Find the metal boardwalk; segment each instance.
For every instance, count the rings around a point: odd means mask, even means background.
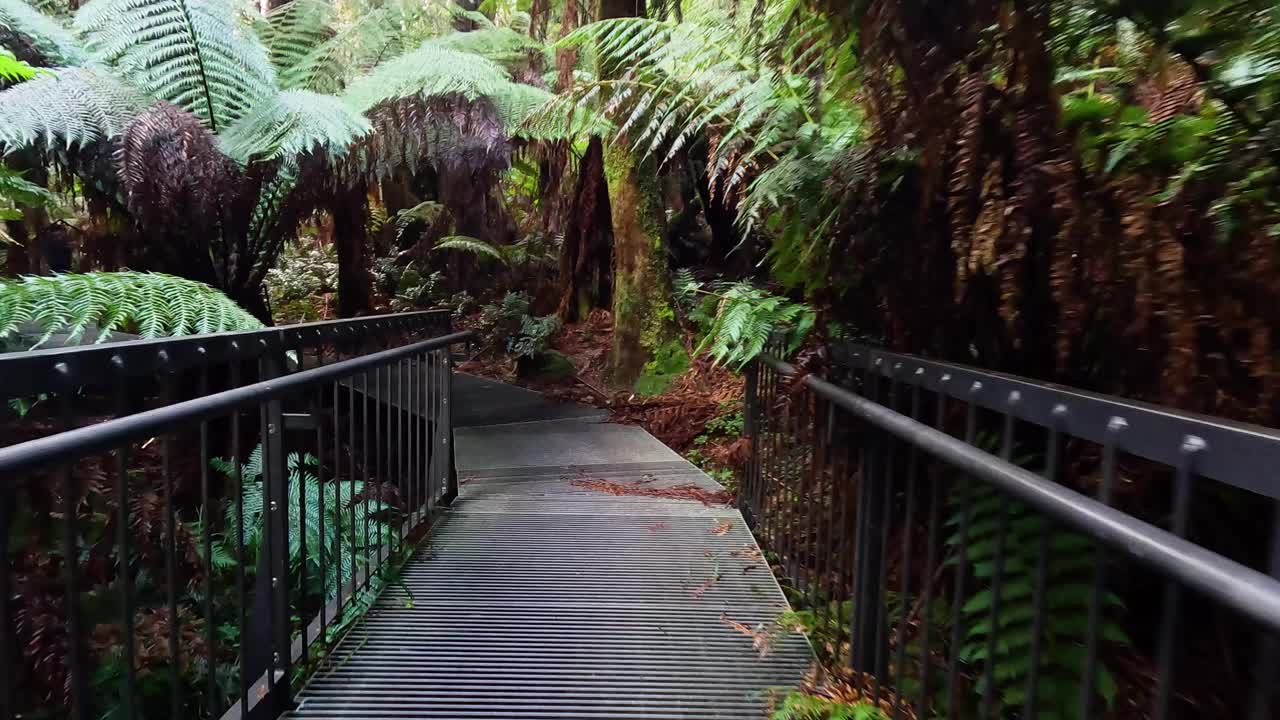
[[[293,718],[534,718],[557,719],[764,718],[772,691],[792,688],[812,666],[812,653],[802,634],[779,636],[762,658],[746,629],[767,624],[788,606],[737,510],[685,500],[612,495],[581,486],[585,479],[662,488],[686,484],[714,490],[720,486],[638,428],[571,420],[459,429],[456,442],[462,494],[403,573],[403,585],[391,586],[299,696]]]

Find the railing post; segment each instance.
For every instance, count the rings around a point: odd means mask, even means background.
[[[279,397],[266,402],[263,406],[265,429],[263,436],[262,474],[264,486],[264,517],[268,604],[268,632],[264,639],[270,649],[270,658],[267,667],[269,674],[269,689],[265,712],[273,718],[289,709],[290,703],[291,624],[289,606],[289,491],[285,441],[283,402]],[[286,366],[282,348],[276,346],[264,354],[260,364],[262,380],[277,378],[284,374]]]
[[[754,359],[746,366],[744,389],[744,407],[743,436],[750,445],[749,459],[737,489],[738,506],[748,526],[754,528],[756,523],[756,509],[749,500],[755,495],[758,444],[757,437],[759,380],[760,360]]]
[[[886,656],[876,645],[887,636],[878,629],[885,597],[881,586],[882,536],[887,518],[881,515],[888,486],[888,457],[889,437],[883,429],[867,425],[863,434],[862,453],[862,468],[856,490],[857,514],[860,520],[855,537],[855,565],[851,648],[852,652],[851,663],[854,670],[880,677],[884,668],[877,667],[877,660]],[[879,367],[873,362],[868,365],[864,379],[864,395],[874,402],[880,403]]]
[[[438,364],[442,371],[441,385],[441,398],[439,414],[441,428],[438,432],[441,441],[437,447],[444,465],[443,472],[446,490],[440,503],[447,506],[458,496],[459,487],[454,450],[454,432],[452,395],[453,373],[453,364],[452,349],[446,346],[441,352],[444,362]]]

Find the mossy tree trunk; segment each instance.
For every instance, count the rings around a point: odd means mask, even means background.
[[[580,162],[573,195],[569,205],[559,261],[560,297],[557,313],[562,320],[568,322],[583,319],[595,308],[608,307],[612,286],[611,257],[611,210],[605,178],[603,142],[598,138],[592,138]]]
[[[671,303],[670,280],[663,233],[664,216],[656,170],[651,161],[642,161],[629,152],[625,139],[620,138],[608,146],[605,153],[605,171],[610,199],[614,244],[614,289],[613,294],[614,340],[610,361],[612,380],[617,384],[633,384],[659,348],[676,336],[675,316]]]

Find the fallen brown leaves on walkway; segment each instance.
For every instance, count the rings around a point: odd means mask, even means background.
[[[732,529],[733,525],[732,520],[726,518],[718,521],[714,527],[710,529],[709,533],[719,536],[725,535]]]
[[[704,489],[692,484],[687,484],[664,488],[652,487],[636,484],[624,484],[601,479],[580,479],[570,482],[573,486],[617,496],[638,496],[680,500],[691,500],[701,502],[706,506],[731,504],[734,500],[733,495],[725,491],[715,491]]]
[[[761,658],[766,657],[772,648],[777,637],[781,634],[782,630],[776,623],[761,623],[754,627],[732,619],[726,613],[722,613],[719,619],[727,625],[742,634],[752,638],[753,649],[758,653]]]

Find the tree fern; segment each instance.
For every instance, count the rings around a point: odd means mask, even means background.
[[[57,333],[67,333],[69,343],[78,342],[92,326],[99,331],[94,342],[101,342],[113,331],[134,332],[148,338],[262,328],[262,323],[242,309],[220,292],[202,283],[157,273],[119,272],[27,276],[11,281],[0,280],[0,338],[10,337],[32,323],[42,335],[30,349],[37,349]]]
[[[344,94],[344,100],[357,110],[365,111],[381,103],[409,97],[428,99],[456,95],[470,101],[492,96],[507,89],[512,84],[500,66],[489,60],[455,50],[439,47],[429,42],[417,49],[379,65],[371,72],[355,80]]]
[[[276,92],[274,71],[259,39],[251,32],[240,5],[229,0],[95,0],[84,7],[76,17],[75,28],[84,35],[94,60],[116,65],[140,88],[195,114],[215,132],[227,126]]]
[[[342,155],[353,142],[372,130],[369,121],[336,98],[307,91],[293,90],[280,93],[260,103],[219,136],[219,146],[227,155],[243,164],[253,160],[294,160],[306,154],[319,153],[333,156]]]
[[[148,98],[132,86],[115,79],[111,74],[97,68],[68,68],[48,72],[0,92],[0,147],[7,150],[43,143],[47,146],[78,147],[118,135],[129,121],[149,103]]]
[[[88,62],[89,56],[79,39],[59,21],[43,13],[22,0],[0,0],[0,27],[25,38],[40,55],[48,66],[79,66]]]

